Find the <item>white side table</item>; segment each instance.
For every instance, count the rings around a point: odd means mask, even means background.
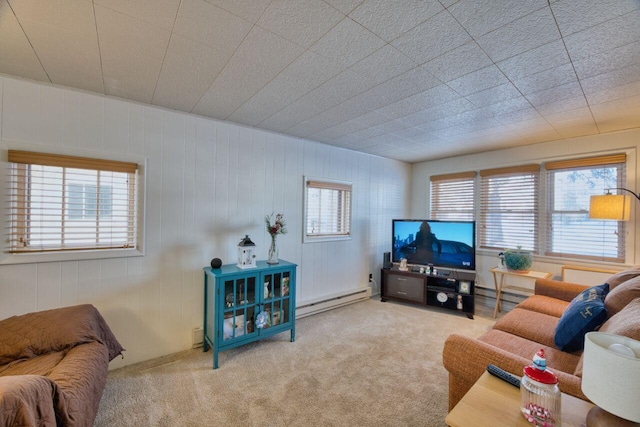
[[[504,269],[506,268],[495,267],[488,270],[493,273],[493,275],[496,294],[496,301],[493,318],[496,318],[498,312],[500,312],[501,306],[501,294],[504,289],[511,289],[527,293],[531,292],[530,288],[526,288],[512,285],[505,283],[505,277],[509,276],[535,280],[540,279],[545,279],[550,277],[552,273],[545,272],[541,272],[530,270],[527,272],[520,272]]]

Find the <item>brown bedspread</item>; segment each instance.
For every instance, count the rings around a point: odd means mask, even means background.
[[[54,427],[58,424],[56,418],[56,412],[65,413],[64,407],[55,409],[55,402],[61,403],[65,400],[60,398],[60,391],[54,382],[45,377],[36,375],[21,375],[0,377],[0,424],[4,426],[33,426]],[[65,425],[64,420],[60,420],[60,425]]]
[[[91,426],[94,420],[106,381],[109,362],[124,350],[121,346],[96,308],[91,305],[80,305],[16,316],[0,321],[0,426]]]

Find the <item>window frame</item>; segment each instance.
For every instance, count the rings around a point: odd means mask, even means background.
[[[431,219],[442,220],[476,220],[476,182],[477,172],[472,172],[467,172],[439,175],[432,175],[430,178],[430,202],[429,207]],[[435,201],[434,194],[443,193],[447,191],[453,191],[458,204],[458,209],[454,210],[452,214],[444,211],[438,207],[450,200]],[[470,200],[470,206],[468,206]]]
[[[97,157],[95,152],[90,152],[76,149],[72,150],[56,147],[36,147],[2,141],[0,145],[0,196],[7,207],[10,199],[8,178],[9,180],[11,172],[11,164],[8,160],[8,150],[28,150],[36,153],[77,157],[93,158],[108,161],[137,163],[137,192],[136,196],[137,210],[135,219],[136,231],[135,247],[129,248],[86,249],[38,252],[11,252],[8,243],[11,235],[9,214],[4,217],[4,225],[0,231],[0,237],[4,243],[0,256],[0,265],[23,264],[46,262],[117,258],[144,256],[146,251],[145,244],[146,181],[147,159],[139,155],[120,155],[113,153],[101,153]]]
[[[502,250],[508,248],[521,248],[532,251],[535,255],[539,253],[539,237],[541,232],[540,221],[540,196],[541,192],[540,183],[540,164],[526,164],[525,165],[502,168],[480,170],[480,180],[478,187],[480,195],[477,207],[478,227],[478,248],[490,250]],[[491,245],[487,237],[492,234],[487,228],[486,218],[492,212],[499,215],[513,213],[518,217],[518,213],[531,213],[533,222],[532,240],[530,246],[523,242],[516,242],[512,245]],[[485,189],[493,180],[497,182],[502,181],[507,188],[516,188],[513,183],[507,183],[512,178],[519,178],[525,181],[532,180],[533,194],[529,196],[520,194],[520,201],[525,202],[530,198],[533,205],[529,208],[518,207],[513,204],[500,209],[491,208],[492,199]],[[523,220],[514,219],[509,222],[513,225],[520,225]]]
[[[303,243],[310,243],[348,240],[352,240],[353,198],[353,185],[351,182],[324,178],[319,178],[304,176],[303,189],[304,196],[302,229]],[[308,191],[310,187],[310,183],[321,185],[326,184],[324,189],[333,190],[339,189],[343,191],[349,191],[348,199],[348,216],[347,221],[349,229],[346,234],[338,233],[333,234],[313,235],[307,234],[307,222],[309,205],[308,200]],[[324,188],[322,187],[314,187],[317,188]]]
[[[546,223],[543,250],[544,256],[552,258],[571,259],[589,262],[597,262],[619,264],[625,264],[627,256],[627,233],[628,227],[626,221],[601,221],[603,227],[613,228],[614,222],[616,230],[613,234],[617,235],[618,247],[618,253],[616,257],[610,257],[553,251],[553,218],[555,214],[565,215],[585,215],[588,221],[598,222],[598,220],[588,220],[589,210],[574,211],[554,209],[555,191],[556,186],[552,178],[556,173],[576,171],[597,170],[621,165],[621,170],[617,171],[615,179],[616,183],[611,186],[599,187],[588,193],[588,196],[605,194],[608,189],[623,187],[627,189],[626,174],[628,168],[627,161],[627,154],[619,154],[580,158],[556,161],[546,163],[544,172],[546,181],[545,190],[546,201],[545,218]],[[617,190],[611,190],[615,194]]]

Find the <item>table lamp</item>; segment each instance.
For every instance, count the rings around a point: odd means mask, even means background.
[[[587,416],[587,427],[600,426],[616,427],[629,426],[640,426],[640,380],[640,341],[614,334],[599,332],[586,333],[585,340],[582,383],[581,387],[583,392],[595,405]]]

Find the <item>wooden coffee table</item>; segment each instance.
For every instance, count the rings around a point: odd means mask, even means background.
[[[520,390],[506,382],[495,377],[485,372],[474,385],[446,417],[445,422],[452,427],[480,427],[489,426],[529,427],[533,425],[528,423],[520,412]],[[587,413],[594,406],[590,403],[563,393],[561,406],[563,427],[584,427]]]

